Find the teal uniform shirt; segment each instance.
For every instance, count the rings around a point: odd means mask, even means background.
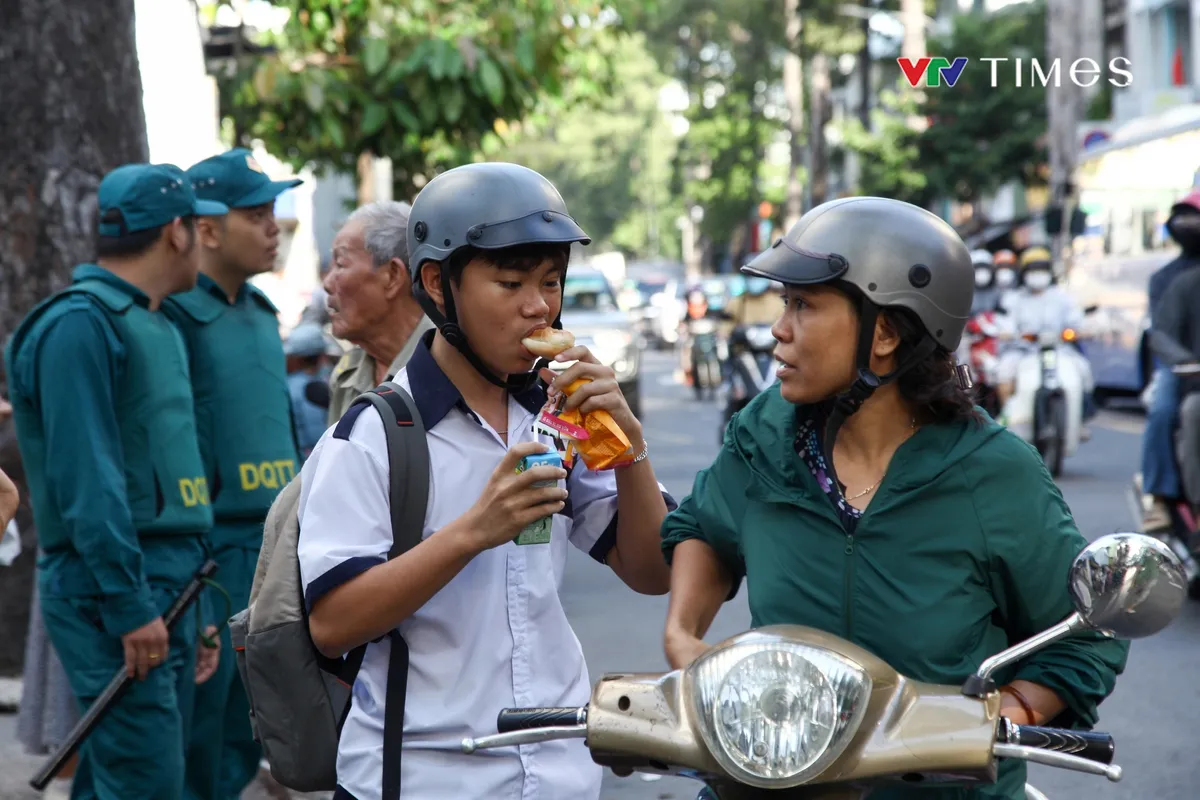
[[[73,286],[41,304],[24,320],[5,350],[19,446],[28,479],[48,595],[102,596],[104,626],[118,635],[145,625],[161,613],[151,595],[149,581],[185,585],[205,557],[201,535],[213,524],[206,482],[198,454],[187,365],[180,337],[165,316],[148,310],[149,299],[136,288],[101,267],[85,264],[75,269]]]
[[[41,613],[81,709],[91,704],[125,663],[121,636],[160,617],[206,557],[204,537],[213,520],[197,443],[187,362],[179,333],[163,315],[149,309],[149,298],[135,287],[96,264],[77,267],[72,285],[35,308],[22,322],[5,350],[17,434],[43,556],[38,564]],[[77,796],[111,800],[134,797],[174,800],[182,796],[185,750],[193,703],[196,615],[186,614],[172,630],[166,662],[150,670],[145,681],[136,681],[84,742],[75,779]]]
[[[234,543],[257,552],[261,543],[261,526],[275,497],[298,470],[299,459],[293,431],[284,354],[278,328],[277,310],[260,290],[248,283],[242,286],[232,304],[222,289],[209,277],[201,273],[195,290],[169,297],[163,307],[183,333],[190,359],[201,454],[211,492],[215,522],[212,538],[215,548]]]

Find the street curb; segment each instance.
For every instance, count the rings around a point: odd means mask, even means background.
[[[0,714],[12,714],[18,711],[23,684],[21,678],[0,678]]]

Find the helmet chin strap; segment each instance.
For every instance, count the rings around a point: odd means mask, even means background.
[[[882,376],[875,374],[870,367],[870,357],[872,352],[875,328],[881,308],[865,297],[860,302],[860,321],[857,339],[856,356],[856,378],[847,390],[835,396],[825,428],[822,443],[827,474],[839,487],[833,456],[833,448],[839,431],[849,417],[858,411],[866,400],[880,387],[894,381],[936,350],[937,345],[934,339],[927,335],[916,345],[911,353],[889,373]]]
[[[414,297],[446,341],[463,355],[470,365],[489,382],[513,394],[517,394],[531,390],[537,385],[540,369],[549,365],[549,361],[543,358],[536,361],[531,372],[511,373],[505,379],[493,372],[471,348],[464,331],[458,324],[455,304],[448,269],[441,269],[441,285],[445,306],[444,315],[419,281],[414,288]],[[561,310],[551,326],[561,328]]]

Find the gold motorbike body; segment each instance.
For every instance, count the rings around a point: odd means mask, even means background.
[[[587,743],[595,761],[621,775],[635,771],[686,776],[705,780],[722,800],[751,800],[755,798],[787,798],[791,800],[858,800],[867,797],[872,787],[884,781],[927,785],[991,783],[998,777],[993,752],[999,717],[999,695],[994,693],[983,700],[964,696],[959,686],[944,686],[912,681],[866,650],[829,633],[801,626],[781,625],[757,629],[761,635],[830,650],[861,665],[872,680],[865,713],[845,750],[826,768],[797,787],[775,790],[758,789],[735,783],[709,751],[700,735],[698,715],[692,706],[693,676],[689,670],[649,674],[607,674],[593,688],[587,721]]]

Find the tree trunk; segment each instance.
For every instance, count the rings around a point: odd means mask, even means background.
[[[358,183],[357,198],[359,207],[373,202],[377,199],[376,194],[376,178],[375,171],[376,161],[373,153],[365,152],[358,157],[357,167]]]
[[[809,126],[810,186],[811,203],[815,206],[825,202],[828,194],[828,164],[827,151],[824,135],[824,129],[831,116],[831,78],[829,57],[825,52],[818,50],[813,53],[809,66],[811,79],[810,100],[811,121]]]
[[[803,77],[800,53],[801,45],[802,20],[799,9],[800,0],[785,0],[785,33],[787,46],[783,64],[783,88],[788,109],[789,153],[789,166],[784,221],[782,233],[786,234],[802,215],[804,202],[804,188],[799,176],[804,162],[803,134],[804,118]],[[766,244],[760,243],[764,250]]]
[[[871,14],[875,8],[873,0],[862,0],[862,5],[865,12],[861,21],[861,32],[863,36],[863,46],[860,54],[859,73],[861,84],[860,120],[865,132],[870,132],[871,128],[870,110],[871,106],[871,77],[872,63],[870,47],[871,33]]]
[[[70,0],[40,0],[36,3],[9,2],[0,31],[0,73],[6,77],[2,91],[4,122],[0,127],[0,316],[0,338],[6,340],[33,305],[67,283],[73,266],[95,258],[96,190],[102,175],[121,164],[147,160],[148,154],[134,27],[134,0],[81,3]],[[27,628],[36,542],[11,422],[0,431],[0,466],[17,481],[23,497],[17,523],[22,531],[22,555],[12,566],[0,569],[0,674],[20,673]],[[7,376],[0,371],[0,391],[7,395]]]

